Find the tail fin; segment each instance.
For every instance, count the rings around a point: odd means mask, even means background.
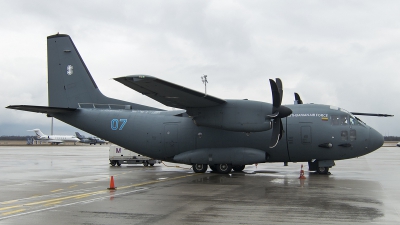
[[[79,132],[75,132],[77,138],[80,139],[84,139],[85,137],[79,134]]]
[[[154,108],[106,97],[101,93],[73,42],[69,35],[63,34],[58,34],[47,37],[48,57],[48,93],[49,105],[50,107],[73,108],[77,108],[79,107],[78,103],[114,104],[121,105],[131,105],[131,108],[141,110],[158,110]]]
[[[40,129],[34,129],[32,130],[27,130],[30,131],[34,131],[36,134],[37,138],[40,138],[46,136],[46,135],[42,133]]]

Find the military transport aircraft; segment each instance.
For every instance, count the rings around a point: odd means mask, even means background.
[[[258,101],[230,99],[222,99],[180,86],[149,75],[132,75],[115,78],[115,80],[163,104],[180,110],[168,111],[106,97],[100,91],[70,37],[65,34],[57,34],[47,37],[48,55],[48,106],[12,105],[6,108],[47,114],[73,126],[143,155],[167,161],[192,165],[194,172],[203,173],[209,168],[219,173],[228,173],[232,170],[241,171],[249,164],[269,162],[308,162],[310,171],[326,174],[331,167],[335,165],[334,161],[352,158],[367,154],[381,147],[383,143],[382,135],[347,111],[341,108],[328,105],[308,104],[281,105],[283,92],[281,79],[270,80],[273,100],[272,104]]]
[[[96,137],[86,137],[82,135],[78,132],[75,132],[76,136],[80,141],[79,142],[88,144],[92,145],[92,144],[94,145],[99,144],[102,145],[100,144],[105,144],[108,142],[106,141]]]

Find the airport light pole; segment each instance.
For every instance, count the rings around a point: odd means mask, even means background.
[[[207,75],[202,74],[204,75],[200,77],[202,78],[201,79],[203,83],[205,86],[205,97],[207,94],[206,86],[208,82],[207,79]]]

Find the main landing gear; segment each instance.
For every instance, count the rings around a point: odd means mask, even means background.
[[[329,172],[329,167],[318,167],[316,171],[317,171],[318,174],[328,174]]]
[[[211,165],[203,164],[193,164],[193,171],[196,173],[203,173],[207,171],[208,165],[212,171],[222,174],[227,174],[231,172],[232,170],[232,169],[237,172],[243,171],[243,170],[245,167],[245,165],[237,165],[233,166],[230,164],[209,164]]]

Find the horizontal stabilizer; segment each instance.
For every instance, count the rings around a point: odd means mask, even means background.
[[[225,103],[226,101],[188,88],[172,83],[163,80],[152,76],[146,75],[132,75],[113,79],[136,91],[141,93],[165,105],[171,107],[183,109],[191,108],[204,107],[216,106]]]
[[[6,107],[6,108],[11,109],[26,111],[41,113],[47,113],[45,114],[56,113],[63,113],[72,112],[76,110],[77,109],[71,108],[65,108],[55,107],[39,106],[21,105],[11,105]]]
[[[367,113],[351,112],[351,114],[356,115],[370,116],[385,117],[393,117],[394,115],[385,114],[381,114]]]

